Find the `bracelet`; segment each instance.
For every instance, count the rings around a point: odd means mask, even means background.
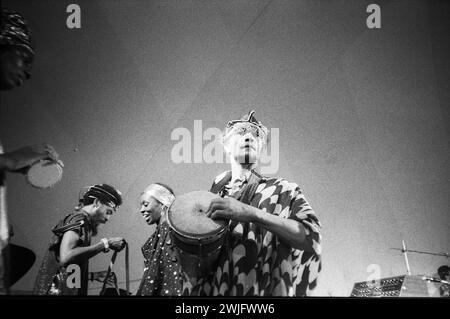
[[[106,238],[102,238],[101,241],[102,242],[104,246],[104,250],[103,250],[105,253],[109,251],[109,244],[107,239]]]

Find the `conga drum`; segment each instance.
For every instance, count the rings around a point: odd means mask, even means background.
[[[175,199],[168,212],[168,222],[170,229],[170,233],[175,251],[179,260],[183,271],[191,277],[196,277],[205,276],[216,268],[217,264],[217,260],[221,249],[225,243],[228,222],[224,220],[213,220],[205,215],[210,205],[211,200],[220,196],[207,191],[194,191],[180,196]]]

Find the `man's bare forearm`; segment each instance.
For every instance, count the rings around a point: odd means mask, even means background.
[[[90,246],[84,247],[79,247],[68,249],[65,251],[61,251],[60,257],[60,261],[63,265],[67,265],[73,263],[80,263],[98,254],[104,250],[104,246],[102,242],[98,242],[98,243]]]
[[[257,224],[278,236],[280,239],[294,248],[312,252],[313,249],[306,239],[306,235],[305,228],[300,222],[294,220],[281,217],[277,215],[270,214],[259,209],[255,207],[249,206],[252,211],[252,215],[254,216],[253,221]]]

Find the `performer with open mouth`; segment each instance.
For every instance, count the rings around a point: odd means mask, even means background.
[[[210,191],[221,196],[210,199],[210,205],[205,214],[214,220],[228,221],[228,234],[220,252],[216,266],[209,270],[209,274],[198,276],[187,275],[189,280],[184,281],[183,295],[229,296],[308,296],[317,284],[317,280],[321,267],[321,226],[319,221],[298,185],[281,178],[271,178],[259,175],[258,166],[261,153],[268,143],[268,129],[255,118],[253,110],[238,120],[228,122],[224,132],[223,144],[231,162],[231,171],[227,171],[216,177]]]

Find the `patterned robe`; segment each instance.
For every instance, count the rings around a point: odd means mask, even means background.
[[[139,288],[137,292],[137,296],[180,296],[182,287],[182,279],[180,270],[180,266],[173,248],[169,232],[169,225],[162,220],[157,226],[156,230],[143,246],[142,251],[145,265],[143,277]]]
[[[271,232],[253,223],[235,222],[230,223],[228,245],[224,247],[219,257],[217,270],[213,271],[205,278],[189,278],[184,282],[183,295],[218,296],[307,296],[316,287],[318,275],[321,270],[321,238],[320,231],[321,225],[297,184],[281,179],[263,177],[259,181],[255,192],[250,201],[250,205],[258,208],[269,214],[273,214],[299,222],[304,226],[306,233],[306,240],[312,248],[312,252],[296,249],[281,241]],[[220,194],[230,189],[231,171],[223,173],[216,178],[210,191]],[[245,186],[247,180],[242,182],[241,187]]]
[[[70,288],[66,285],[68,274],[65,267],[61,266],[59,262],[59,255],[60,245],[65,232],[70,231],[76,232],[80,237],[77,247],[88,247],[91,243],[91,238],[93,231],[90,221],[90,217],[86,214],[82,212],[76,212],[68,215],[63,219],[52,229],[53,235],[50,243],[44,257],[36,279],[33,294],[44,295],[87,295],[88,289],[88,259],[79,263],[81,279],[80,278],[81,288]]]

